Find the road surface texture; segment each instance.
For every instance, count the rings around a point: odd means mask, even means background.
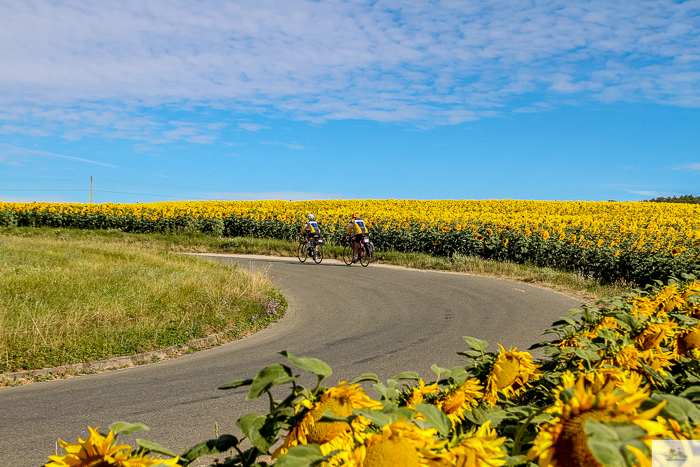
[[[0,388],[0,466],[38,466],[48,461],[48,455],[55,453],[57,437],[71,443],[88,436],[87,425],[105,427],[115,421],[142,422],[152,429],[136,435],[180,452],[195,443],[214,437],[216,421],[221,433],[240,434],[234,423],[243,413],[265,413],[266,398],[245,402],[246,388],[220,392],[214,388],[234,380],[253,377],[262,366],[288,361],[276,352],[286,349],[294,355],[320,358],[330,364],[335,373],[324,382],[329,385],[367,373],[376,373],[382,381],[402,371],[415,370],[427,381],[435,378],[429,366],[453,367],[464,361],[457,353],[468,348],[461,336],[474,336],[489,342],[493,351],[498,343],[523,350],[541,340],[540,331],[581,303],[558,293],[514,282],[476,276],[381,266],[348,266],[328,259],[318,266],[309,260],[303,265],[295,258],[280,258],[210,255],[213,260],[239,263],[246,267],[269,269],[270,276],[290,303],[286,317],[256,335],[215,348],[149,365],[11,388]],[[316,378],[303,377],[301,383],[309,386]],[[120,441],[132,443],[133,437],[124,437]]]

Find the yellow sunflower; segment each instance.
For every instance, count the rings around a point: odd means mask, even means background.
[[[510,351],[506,352],[503,346],[499,344],[501,352],[496,358],[489,375],[484,397],[483,399],[489,406],[493,406],[499,401],[498,394],[501,393],[508,399],[516,396],[523,392],[527,386],[529,381],[538,379],[542,376],[538,373],[537,367],[532,362],[532,355],[528,352],[517,352],[517,348]]]
[[[696,294],[700,294],[700,282],[698,282],[692,281],[694,282],[689,282],[685,287],[683,292],[682,292],[681,296],[684,300],[688,299],[691,295]]]
[[[648,387],[630,393],[619,391],[594,394],[590,387],[586,386],[585,377],[579,377],[567,402],[560,400],[546,411],[555,415],[551,421],[542,425],[532,448],[528,451],[527,458],[532,461],[536,459],[540,467],[602,467],[588,447],[588,438],[583,428],[586,421],[591,419],[603,422],[619,422],[638,425],[648,433],[642,440],[650,446],[650,440],[668,435],[668,431],[664,424],[654,420],[665,404],[665,400],[654,408],[639,414],[637,410],[650,394]],[[634,455],[646,457],[640,450]],[[559,388],[559,393],[563,392],[564,388]]]
[[[658,373],[663,376],[667,375],[666,369],[669,368],[676,363],[675,359],[679,356],[672,351],[658,351],[655,349],[650,349],[639,353],[639,361],[649,366]],[[639,372],[654,380],[653,376],[642,369]]]
[[[86,441],[79,438],[77,444],[69,444],[59,438],[59,442],[67,454],[62,456],[56,455],[48,456],[52,462],[45,464],[45,467],[146,467],[161,465],[178,466],[178,457],[167,459],[150,459],[145,456],[141,457],[131,456],[131,446],[114,444],[114,434],[111,430],[108,435],[104,436],[96,431],[100,427],[94,428],[89,427],[90,435]]]
[[[564,339],[556,345],[561,349],[568,347],[578,348],[583,346],[580,344],[582,343],[581,338],[583,338],[591,340],[598,337],[598,331],[602,329],[611,329],[619,333],[619,326],[613,317],[603,317],[596,325],[582,331],[576,335]]]
[[[598,366],[610,366],[619,367],[626,370],[635,371],[642,371],[642,367],[640,361],[640,351],[633,345],[620,349],[616,353],[607,355],[598,362]],[[584,368],[584,364],[582,361],[579,366],[582,371]]]
[[[338,386],[330,388],[324,392],[318,401],[303,400],[300,405],[308,410],[303,418],[291,429],[284,442],[273,454],[273,459],[286,452],[292,447],[301,444],[318,444],[325,456],[333,450],[346,450],[354,448],[354,439],[351,431],[362,432],[370,423],[365,417],[357,417],[353,422],[352,428],[348,423],[340,421],[336,422],[319,422],[325,411],[329,410],[337,416],[347,417],[353,415],[353,408],[368,408],[373,410],[382,409],[382,404],[367,397],[359,384],[347,385],[347,381],[343,381]]]
[[[673,346],[677,355],[680,355],[688,357],[693,357],[697,358],[693,351],[700,349],[700,327],[696,327],[680,333],[676,336]]]
[[[408,396],[405,403],[407,408],[408,407],[415,410],[415,405],[422,403],[424,396],[428,394],[439,393],[439,388],[437,382],[426,386],[424,381],[421,379],[419,379],[419,386],[414,387],[410,389],[411,392]]]
[[[446,393],[438,399],[435,405],[451,420],[453,428],[458,423],[464,419],[464,412],[474,406],[478,405],[478,400],[483,397],[483,387],[476,378],[472,378],[459,386],[453,390]]]
[[[671,340],[677,332],[675,324],[669,321],[664,321],[662,322],[650,322],[644,330],[634,337],[634,340],[642,350],[648,350],[654,348],[660,352],[660,346],[661,344]]]
[[[498,467],[503,466],[506,462],[506,453],[499,447],[506,441],[505,437],[498,438],[496,430],[490,428],[490,420],[478,428],[475,433],[462,439],[457,446],[450,448],[444,456],[448,460],[449,464],[461,467],[479,466],[480,467]]]
[[[601,393],[605,394],[609,394],[617,390],[621,390],[630,393],[634,392],[638,389],[642,382],[642,377],[640,374],[627,371],[614,367],[602,367],[583,375],[586,387],[590,389],[593,394]],[[567,388],[573,387],[575,383],[575,379],[573,379]]]
[[[447,441],[439,441],[434,437],[438,432],[434,429],[422,429],[415,425],[410,423],[405,418],[382,428],[382,432],[368,437],[364,444],[348,452],[341,452],[328,464],[332,466],[339,465],[346,467],[382,467],[389,466],[418,467],[422,466],[437,467],[440,463],[440,459],[434,454],[444,447]]]

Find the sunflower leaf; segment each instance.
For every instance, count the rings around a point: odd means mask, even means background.
[[[401,372],[393,377],[389,379],[393,380],[419,380],[420,378],[418,373],[414,371],[404,371],[406,372]]]
[[[693,386],[683,391],[679,396],[690,400],[694,402],[696,402],[700,401],[700,386]]]
[[[253,413],[249,413],[239,418],[236,424],[251,443],[263,453],[267,453],[271,445],[275,438],[276,434],[271,428],[274,428],[267,425],[268,420],[266,416]]]
[[[482,356],[482,352],[473,350],[469,350],[461,352],[457,352],[458,355],[475,358],[480,357]]]
[[[132,434],[141,431],[145,431],[149,430],[149,427],[143,424],[139,423],[132,424],[127,422],[120,421],[112,423],[109,427],[114,433],[114,435],[125,434]]]
[[[466,371],[464,367],[456,366],[451,369],[451,378],[457,385],[461,384],[466,381],[470,377],[470,373]]]
[[[513,456],[508,457],[505,464],[504,465],[509,467],[511,466],[515,466],[525,464],[527,461],[527,456],[523,454],[519,455]]]
[[[376,374],[372,373],[365,373],[354,380],[352,384],[353,384],[365,381],[373,381],[378,383],[379,381],[378,377]]]
[[[431,366],[431,370],[437,375],[437,379],[439,379],[442,377],[450,377],[451,375],[451,371],[450,369],[438,367],[435,363]]]
[[[574,354],[580,358],[585,360],[589,362],[593,361],[597,361],[601,359],[601,357],[596,353],[591,350],[585,349],[578,349],[578,348],[574,350]]]
[[[470,410],[466,410],[462,413],[467,419],[473,423],[478,425],[482,425],[486,420],[480,407],[474,407]]]
[[[642,366],[646,373],[650,376],[655,380],[659,382],[662,387],[666,387],[668,383],[672,381],[669,377],[661,375],[660,373],[655,370],[650,366],[646,364],[642,363]]]
[[[325,458],[319,446],[315,444],[309,444],[305,445],[298,445],[293,447],[287,452],[279,456],[275,464],[278,467],[309,467],[317,464]]]
[[[365,417],[371,421],[379,427],[383,427],[388,425],[392,423],[392,418],[391,416],[380,411],[375,410],[363,409],[353,409],[354,413],[361,415]]]
[[[448,437],[452,426],[448,417],[437,407],[429,404],[416,404],[417,411],[422,414],[427,422],[441,434],[446,437]]]
[[[379,382],[379,383],[373,385],[373,388],[378,395],[382,396],[382,398],[388,399],[388,389],[383,383]]]
[[[661,409],[660,416],[667,418],[671,418],[679,422],[684,422],[689,419],[695,424],[700,420],[700,409],[692,402],[684,397],[680,397],[669,394],[655,394],[650,398],[658,402],[665,400],[668,403]]]
[[[561,350],[555,347],[548,347],[543,351],[543,355],[546,356],[557,356],[561,354],[562,352]]]
[[[387,407],[382,410],[382,412],[390,416],[392,421],[392,423],[404,418],[411,422],[416,415],[415,411],[409,408],[405,407]]]
[[[238,445],[239,443],[237,438],[231,435],[225,434],[216,439],[211,439],[200,443],[194,446],[179,456],[181,460],[185,459],[190,463],[199,457],[205,455],[223,453]]]
[[[358,416],[352,415],[348,417],[341,416],[335,415],[330,409],[326,409],[322,415],[318,422],[345,422],[349,424]]]
[[[497,427],[503,419],[518,418],[504,410],[495,410],[491,409],[484,412],[484,417],[487,421],[490,420],[493,422],[492,427]]]
[[[647,431],[635,424],[614,422],[610,423],[600,422],[590,418],[585,421],[583,429],[588,438],[588,446],[597,461],[603,465],[611,467],[624,467],[636,464],[636,459],[626,446],[632,446],[646,452],[647,448],[641,439],[647,435]]]
[[[326,378],[332,374],[332,369],[328,364],[318,359],[309,357],[297,357],[285,350],[278,353],[285,356],[291,363],[300,368],[316,375],[322,378]]]
[[[616,334],[613,330],[609,329],[602,329],[598,330],[597,335],[605,340],[614,342],[617,338]]]
[[[170,450],[156,443],[149,441],[141,439],[136,439],[137,445],[141,448],[154,453],[165,455],[171,457],[176,457],[176,454]]]
[[[482,340],[475,338],[467,336],[463,336],[463,340],[465,340],[473,349],[477,350],[482,351],[488,347],[489,345],[487,341]]]
[[[255,399],[273,387],[295,380],[296,378],[292,376],[291,369],[286,366],[278,364],[273,364],[260,370],[254,379],[252,383],[248,394],[245,400],[250,400]]]
[[[614,318],[619,326],[628,331],[630,331],[635,328],[639,327],[640,323],[633,315],[624,313],[616,314]]]
[[[245,379],[241,380],[238,380],[228,383],[217,388],[217,390],[224,390],[233,389],[244,386],[248,386],[252,384],[253,383],[253,379]]]

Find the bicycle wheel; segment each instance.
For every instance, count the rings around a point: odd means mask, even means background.
[[[313,259],[316,264],[320,264],[322,262],[324,254],[323,251],[323,245],[317,245],[315,250],[314,252]]]
[[[353,252],[352,248],[348,245],[346,245],[343,251],[343,260],[347,266],[352,264],[353,256]]]
[[[298,258],[303,264],[306,260],[308,255],[307,247],[307,243],[302,241],[299,245],[298,250]]]
[[[363,244],[359,253],[359,260],[360,264],[364,267],[368,266],[371,260],[371,253],[368,246],[365,244]]]

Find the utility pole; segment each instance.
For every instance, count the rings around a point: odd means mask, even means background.
[[[92,204],[92,196],[93,182],[93,178],[91,175],[90,197],[89,195],[89,204]]]

